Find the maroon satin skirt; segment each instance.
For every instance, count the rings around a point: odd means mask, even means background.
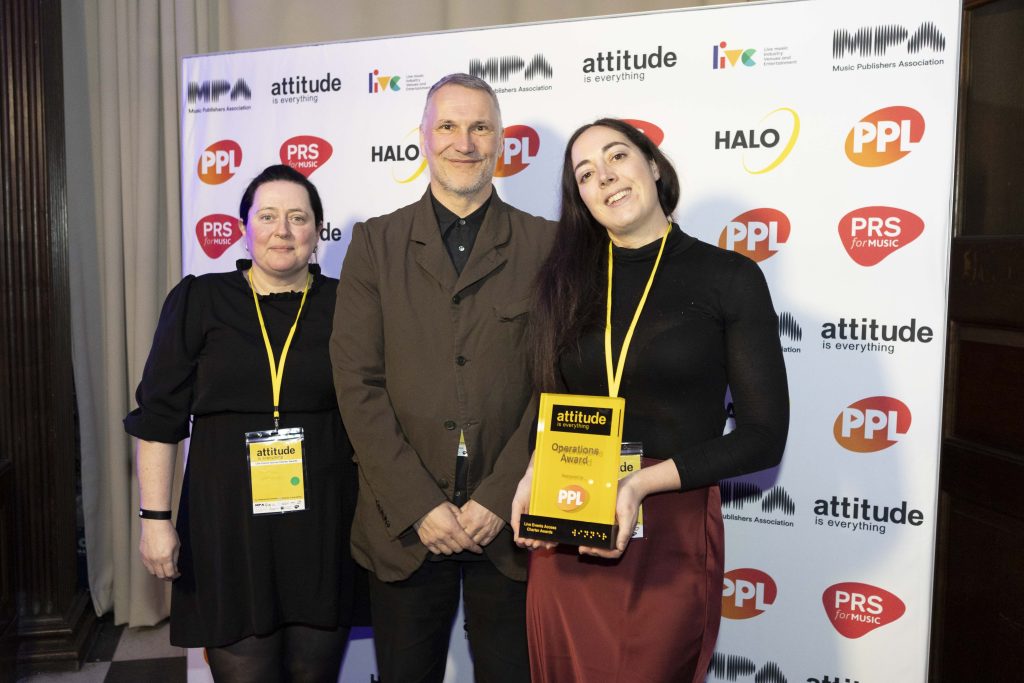
[[[643,501],[645,538],[632,540],[621,558],[614,561],[579,556],[575,547],[562,545],[551,551],[531,552],[527,597],[527,622],[533,683],[703,683],[718,634],[721,610],[724,554],[724,537],[719,490],[716,486],[682,493],[666,493],[650,496]],[[645,458],[644,467],[660,462]]]

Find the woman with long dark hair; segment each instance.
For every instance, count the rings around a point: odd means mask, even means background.
[[[776,317],[764,277],[757,265],[744,256],[699,242],[670,221],[680,193],[677,175],[664,154],[636,128],[618,119],[601,119],[578,129],[567,143],[562,176],[562,208],[555,245],[539,277],[530,341],[536,391],[605,396],[616,393],[626,400],[623,441],[643,442],[643,467],[620,480],[616,509],[619,532],[613,549],[560,546],[516,537],[521,546],[533,548],[528,585],[528,622],[532,676],[535,683],[639,681],[703,682],[717,636],[721,609],[724,538],[718,480],[778,465],[783,453],[788,426],[788,393]],[[513,503],[512,520],[517,533],[519,516],[528,510],[532,465],[522,480]],[[735,404],[736,428],[725,436],[727,387]],[[631,539],[641,502],[643,506],[643,537]]]

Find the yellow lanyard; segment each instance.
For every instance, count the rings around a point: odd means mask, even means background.
[[[612,283],[613,261],[613,246],[609,241],[608,254],[608,287],[605,344],[605,355],[609,392],[610,397],[617,397],[621,381],[628,349],[636,326],[654,280],[672,225],[669,223],[663,236],[658,253],[645,288],[635,311],[630,325],[624,338],[617,364],[617,368],[613,371],[612,360]]]
[[[299,321],[309,289],[312,277],[307,273],[306,283],[295,321],[292,326],[282,349],[280,361],[275,361],[273,351],[252,278],[252,268],[249,269],[248,278],[263,336],[270,366],[273,395],[273,416],[275,429],[279,428],[280,415],[279,406],[280,397],[285,361]]]

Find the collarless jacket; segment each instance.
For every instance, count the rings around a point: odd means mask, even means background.
[[[526,366],[524,336],[534,280],[554,238],[554,223],[508,206],[494,194],[463,273],[457,275],[442,240],[428,191],[417,203],[355,225],[340,276],[331,345],[334,379],[342,416],[355,450],[361,483],[352,533],[353,558],[384,581],[403,580],[418,568],[429,554],[411,525],[454,494],[456,453],[463,432],[469,456],[468,496],[508,522],[514,490],[528,463],[530,453],[531,389]],[[515,546],[508,524],[484,549],[487,557],[509,578],[526,580],[526,554]]]

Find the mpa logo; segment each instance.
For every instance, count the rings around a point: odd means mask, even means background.
[[[588,495],[585,489],[577,485],[573,484],[565,487],[558,491],[556,504],[559,509],[566,512],[574,512],[584,507],[588,500]]]
[[[372,94],[383,93],[390,91],[397,92],[401,90],[400,81],[400,76],[394,75],[380,75],[379,69],[375,69],[368,73],[368,92]]]
[[[643,120],[635,119],[621,119],[625,122],[636,128],[652,141],[656,146],[660,146],[664,139],[665,135],[662,129],[654,124]]]
[[[759,507],[763,513],[777,513],[787,516],[794,516],[796,509],[795,503],[783,486],[775,486],[766,492],[758,483],[736,480],[723,480],[719,482],[721,498],[721,503],[723,510],[744,510],[748,504],[752,507]],[[776,522],[759,518],[752,519],[742,515],[725,514],[724,518],[736,521],[756,521],[760,523],[769,523],[778,526]],[[728,412],[734,420],[734,408],[730,402]]]
[[[911,424],[911,412],[908,406],[898,399],[885,396],[875,396],[862,399],[843,409],[834,422],[834,436],[839,445],[848,450],[861,453],[876,452],[888,448],[901,440],[907,433]]]
[[[470,59],[468,70],[470,75],[478,77],[489,82],[507,82],[515,76],[522,75],[526,80],[541,79],[547,80],[553,78],[553,69],[543,54],[537,53],[528,61],[517,55],[510,55],[485,59]]]
[[[719,247],[740,253],[758,262],[766,260],[778,252],[780,246],[789,240],[791,227],[788,217],[781,211],[771,208],[756,208],[741,214],[725,225],[718,242]]]
[[[210,145],[200,155],[197,167],[199,179],[208,184],[215,185],[223,183],[235,175],[242,161],[242,151],[240,145],[232,140],[221,140]]]
[[[832,585],[824,591],[822,598],[825,611],[834,628],[843,636],[852,639],[859,638],[876,629],[899,619],[906,612],[906,606],[899,597],[881,588],[867,584],[854,582],[846,582]]]
[[[715,132],[715,149],[743,149],[743,168],[750,174],[763,174],[773,170],[783,163],[792,151],[798,139],[800,130],[800,120],[797,111],[787,107],[781,107],[770,112],[763,117],[756,128],[745,130],[720,130]]]
[[[742,66],[745,67],[753,67],[757,65],[754,59],[755,49],[727,49],[727,43],[723,41],[713,47],[713,70],[723,70],[732,67]]]
[[[848,56],[858,56],[863,58],[882,57],[893,47],[904,44],[906,52],[913,55],[925,49],[929,49],[934,52],[942,52],[945,48],[945,37],[933,22],[924,22],[917,27],[912,35],[905,26],[896,24],[862,27],[852,32],[844,29],[836,29],[833,34],[833,57],[838,60]]]
[[[868,267],[876,265],[890,254],[912,242],[921,235],[924,229],[923,220],[911,212],[894,207],[878,206],[870,206],[854,210],[844,216],[840,221],[838,228],[840,240],[851,259],[859,265]]]
[[[723,576],[722,616],[731,619],[748,619],[758,616],[774,603],[777,596],[777,588],[775,582],[768,574],[754,568],[743,568],[730,571]]]
[[[371,163],[379,163],[384,162],[389,164],[392,179],[399,184],[407,184],[417,179],[427,169],[427,160],[422,155],[418,144],[419,126],[412,128],[397,144],[389,145],[377,145],[371,146]]]
[[[211,259],[218,259],[232,245],[240,239],[242,234],[237,218],[224,214],[212,214],[202,218],[197,222],[195,230],[198,242],[204,253]]]
[[[233,84],[226,80],[190,81],[187,86],[186,99],[191,106],[200,103],[216,103],[226,94],[232,102],[240,99],[251,100],[251,89],[243,78],[239,78]]]
[[[925,131],[925,122],[923,116],[915,109],[904,106],[893,106],[878,110],[866,116],[851,129],[846,139],[845,146],[846,155],[853,163],[867,167],[877,167],[893,163],[908,155],[921,140]]]
[[[712,656],[708,671],[708,680],[723,680],[733,682],[768,683],[788,683],[789,680],[775,661],[767,660],[760,667],[751,659],[743,655],[728,654],[715,651]]]
[[[507,177],[517,174],[529,166],[531,162],[535,160],[540,146],[540,139],[538,133],[531,127],[524,125],[515,125],[504,128],[504,144],[503,151],[498,160],[494,174],[497,177]]]
[[[282,144],[279,152],[282,163],[291,167],[308,177],[332,156],[333,148],[329,142],[321,138],[308,135],[291,137]]]
[[[798,342],[802,340],[802,328],[792,313],[783,310],[778,317],[779,321],[778,328],[780,338],[788,338],[793,341]]]

